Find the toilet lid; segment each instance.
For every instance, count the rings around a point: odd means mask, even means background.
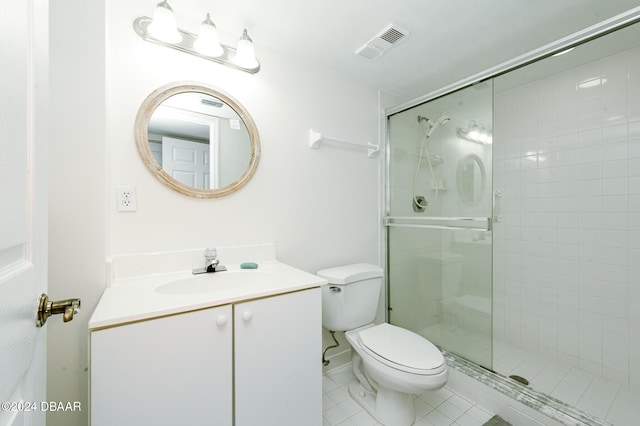
[[[444,363],[444,357],[438,348],[426,339],[417,334],[402,328],[386,323],[371,327],[359,332],[359,338],[364,348],[394,364],[413,370],[429,370],[440,369]]]

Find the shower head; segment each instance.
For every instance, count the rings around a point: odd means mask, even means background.
[[[430,122],[431,126],[427,134],[427,138],[431,136],[431,135],[435,130],[437,128],[440,126],[444,126],[445,125],[452,120],[451,119],[450,117],[445,115],[443,115],[440,117],[433,123]]]
[[[449,116],[443,115],[441,117],[437,119],[434,125],[435,126],[444,125],[451,121],[451,119]]]
[[[417,116],[417,120],[420,124],[420,122],[425,121],[428,123],[430,122],[430,120],[429,118],[424,116],[419,115]]]

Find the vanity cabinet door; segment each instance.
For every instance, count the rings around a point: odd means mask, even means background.
[[[262,425],[269,426],[292,425],[318,426],[322,425],[321,296],[320,288],[307,290],[241,303],[234,305],[235,355],[235,426],[249,426]]]
[[[232,325],[232,307],[229,305],[149,320],[91,332],[91,426],[138,425],[232,425]]]

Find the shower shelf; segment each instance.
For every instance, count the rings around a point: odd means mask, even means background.
[[[309,132],[309,147],[314,149],[318,149],[322,142],[331,142],[348,145],[364,149],[367,149],[368,157],[373,158],[376,156],[380,149],[379,145],[372,144],[371,142],[367,142],[367,145],[363,144],[346,140],[336,138],[332,137],[326,136],[319,132],[311,129]]]

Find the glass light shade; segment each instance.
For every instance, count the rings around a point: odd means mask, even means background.
[[[247,30],[245,29],[241,38],[238,42],[236,51],[236,55],[234,56],[233,61],[235,64],[244,68],[256,68],[259,64],[255,56],[255,51],[252,42],[251,38],[247,35]]]
[[[479,126],[474,122],[476,121],[471,121],[469,124],[467,132],[467,137],[473,140],[478,140],[480,136],[480,130]]]
[[[162,1],[163,2],[158,3],[154,12],[152,23],[149,25],[148,30],[151,35],[158,40],[168,43],[178,43],[182,40],[182,36],[178,31],[175,17],[172,9],[169,5],[166,0]]]
[[[200,53],[206,56],[215,57],[221,56],[224,52],[222,47],[220,44],[217,30],[210,18],[210,14],[207,14],[206,18],[202,23],[200,27],[198,38],[194,43],[194,48]]]

